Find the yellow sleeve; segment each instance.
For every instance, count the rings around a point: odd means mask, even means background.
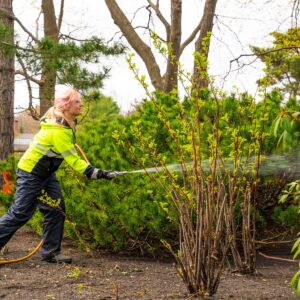
[[[81,158],[77,152],[74,144],[72,135],[72,131],[68,129],[58,129],[60,130],[55,130],[53,133],[53,150],[58,153],[61,154],[68,164],[76,171],[83,174],[89,165],[86,161]]]

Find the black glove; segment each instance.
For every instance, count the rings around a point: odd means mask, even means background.
[[[89,179],[99,179],[103,178],[109,180],[110,180],[116,177],[116,173],[114,171],[110,170],[106,171],[107,170],[101,170],[92,166],[88,166],[84,173]]]

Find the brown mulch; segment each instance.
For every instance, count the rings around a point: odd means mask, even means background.
[[[60,300],[91,299],[95,300],[114,299],[185,299],[189,298],[183,283],[177,274],[175,264],[170,261],[165,261],[96,252],[86,253],[73,246],[72,241],[64,238],[63,247],[64,253],[73,256],[73,265],[58,265],[41,262],[38,253],[33,257],[23,262],[17,264],[0,266],[0,299],[38,299],[55,299]],[[297,269],[297,264],[293,263],[267,259],[258,255],[258,266],[256,275],[246,275],[232,274],[225,270],[215,299],[255,299],[259,300],[272,299],[297,299],[293,290],[289,286],[290,279]],[[39,241],[39,237],[28,228],[22,227],[9,243],[9,252],[5,257],[18,257],[24,255],[26,251],[31,251]],[[291,259],[290,248],[291,244],[274,250],[270,249],[266,253],[270,255],[275,255]]]

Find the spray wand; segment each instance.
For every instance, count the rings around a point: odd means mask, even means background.
[[[269,176],[267,175],[283,172],[286,174],[290,174],[296,177],[300,177],[300,160],[296,158],[292,155],[284,154],[286,155],[278,155],[262,156],[261,167],[260,165],[259,174],[261,176]],[[166,168],[170,171],[178,172],[182,172],[181,165],[177,163],[178,164],[171,164],[167,166],[163,167],[153,167],[145,169],[136,170],[130,171],[110,171],[111,178],[113,178],[124,175],[128,174],[141,173],[148,173],[164,171]],[[209,159],[207,159],[202,161],[202,167],[204,171],[209,171],[211,162]],[[234,169],[233,160],[227,157],[224,161],[229,170]],[[90,164],[85,154],[79,145],[75,143],[75,146],[85,161]],[[243,161],[245,166],[251,169],[251,164],[254,162],[255,158],[253,157]],[[186,166],[192,167],[194,162],[187,162]],[[218,162],[222,166],[223,164],[220,159]]]

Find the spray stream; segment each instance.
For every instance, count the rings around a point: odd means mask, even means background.
[[[280,174],[288,174],[297,177],[300,175],[300,157],[294,153],[294,156],[291,153],[283,155],[278,155],[262,156],[261,160],[261,164],[259,170],[259,175],[264,177],[265,176]],[[181,164],[177,163],[178,164],[171,164],[165,167],[151,167],[146,169],[142,169],[130,171],[115,171],[114,173],[116,176],[128,174],[146,173],[161,172],[166,169],[173,172],[182,172]],[[218,165],[220,169],[233,170],[234,166],[232,159],[224,159],[223,161],[219,160]],[[241,167],[251,170],[251,166],[256,162],[254,157],[251,158],[246,160],[241,164]],[[209,172],[211,163],[211,161],[207,159],[202,161],[201,165],[204,172]],[[189,162],[185,164],[187,168],[192,168],[193,162]]]

